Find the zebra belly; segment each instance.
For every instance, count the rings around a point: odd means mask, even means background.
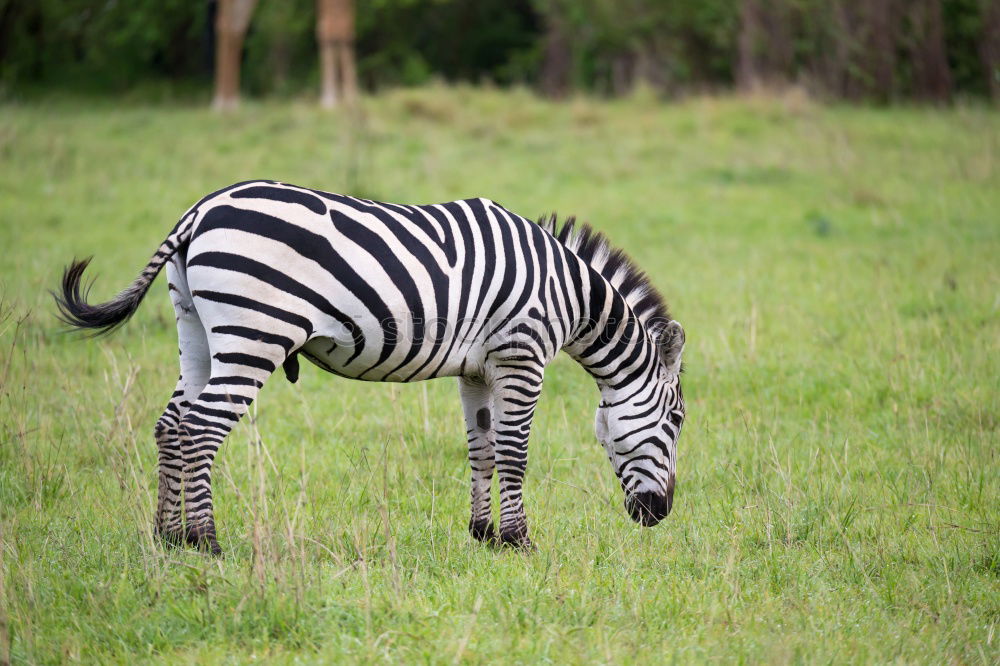
[[[456,361],[453,354],[446,358],[428,357],[424,353],[400,368],[398,363],[384,362],[380,364],[373,364],[374,353],[364,353],[355,357],[353,345],[345,345],[343,341],[328,337],[315,337],[302,346],[300,353],[313,364],[337,376],[368,381],[391,382],[402,382],[419,381],[437,377],[458,376],[464,374],[466,363],[462,360]]]

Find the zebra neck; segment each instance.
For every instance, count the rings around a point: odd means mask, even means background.
[[[652,338],[641,319],[634,313],[621,293],[602,277],[592,271],[589,289],[581,301],[582,318],[572,339],[564,348],[595,380],[603,394],[613,394],[628,390],[635,385],[647,383],[655,373],[657,351]]]

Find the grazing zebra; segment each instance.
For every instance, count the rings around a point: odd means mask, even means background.
[[[654,525],[670,512],[674,493],[677,442],[686,411],[679,381],[685,335],[643,273],[600,235],[570,219],[559,227],[555,217],[533,223],[484,198],[430,205],[398,205],[321,192],[272,181],[250,181],[233,185],[206,196],[185,213],[132,284],[109,302],[90,306],[80,282],[90,260],[76,261],[65,270],[57,302],[63,322],[101,334],[114,330],[135,312],[153,280],[165,265],[178,328],[181,377],[155,429],[160,478],[154,528],[163,539],[219,553],[212,505],[211,470],[218,447],[279,365],[293,383],[297,379],[299,355],[335,375],[363,380],[404,382],[448,376],[458,377],[472,472],[470,533],[480,541],[531,548],[522,498],[530,424],[541,389],[544,367],[563,348],[594,377],[601,393],[595,429],[621,484],[629,516],[644,526]],[[490,501],[493,472],[499,477],[500,527],[494,531]]]

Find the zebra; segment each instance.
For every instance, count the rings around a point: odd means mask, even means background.
[[[533,549],[522,499],[530,427],[547,364],[563,349],[595,379],[600,396],[594,428],[624,492],[626,512],[640,525],[654,526],[671,512],[675,485],[677,443],[686,413],[680,380],[685,334],[646,275],[602,234],[570,217],[560,224],[555,214],[532,222],[485,198],[426,205],[401,205],[319,191],[268,180],[239,182],[203,197],[182,216],[133,283],[108,302],[90,305],[81,279],[91,259],[75,260],[64,270],[60,288],[54,295],[62,322],[97,335],[113,332],[133,315],[158,273],[165,267],[179,338],[180,373],[175,390],[153,429],[158,452],[158,496],[153,530],[164,541],[221,555],[213,512],[211,471],[218,448],[278,367],[295,383],[301,356],[333,375],[367,381],[404,382],[457,376],[466,429],[471,477],[470,533],[474,539],[499,546]],[[495,473],[499,489],[499,526],[495,530],[490,494]]]

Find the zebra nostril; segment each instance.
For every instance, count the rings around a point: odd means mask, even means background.
[[[641,492],[626,496],[625,505],[631,518],[636,522],[644,526],[650,527],[655,525],[669,514],[672,503],[672,493],[665,495],[649,492]]]

